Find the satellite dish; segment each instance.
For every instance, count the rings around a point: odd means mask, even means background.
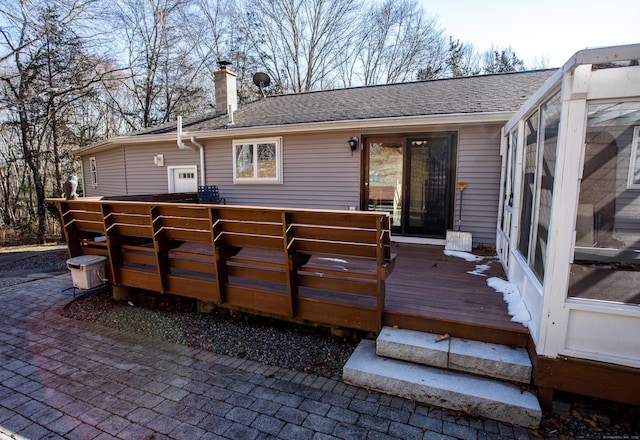
[[[268,74],[262,72],[258,72],[253,75],[253,81],[255,85],[259,88],[263,95],[263,97],[266,96],[263,90],[263,88],[268,87],[270,84],[270,78]]]

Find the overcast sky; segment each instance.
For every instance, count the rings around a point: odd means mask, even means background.
[[[419,0],[428,14],[436,16],[440,25],[446,29],[446,33],[463,42],[471,42],[482,52],[494,46],[501,48],[511,46],[519,58],[529,66],[546,55],[548,67],[560,67],[577,51],[587,48],[625,44],[640,43],[640,0],[455,0]]]

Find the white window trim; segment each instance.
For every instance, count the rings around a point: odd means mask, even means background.
[[[640,148],[640,126],[635,126],[633,133],[632,145],[632,149],[630,157],[630,161],[628,174],[627,189],[640,189],[640,184],[634,182],[634,178],[635,174],[637,161],[640,159],[640,152],[638,151]]]
[[[90,170],[90,177],[91,183],[93,188],[96,188],[98,185],[97,172],[97,166],[96,159],[95,157],[91,157],[89,158]]]
[[[233,171],[233,184],[283,184],[282,159],[282,137],[275,137],[273,138],[260,138],[237,140],[232,141]],[[276,146],[276,178],[261,178],[257,177],[257,162],[255,159],[253,164],[254,170],[254,178],[238,178],[236,172],[237,168],[236,151],[236,146],[241,145],[252,144],[254,149],[253,154],[253,158],[257,157],[257,144],[266,144],[269,143],[274,143]]]

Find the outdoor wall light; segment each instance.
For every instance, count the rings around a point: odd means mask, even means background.
[[[353,156],[354,151],[356,151],[358,147],[359,141],[360,140],[356,137],[352,137],[352,138],[348,140],[349,145]]]

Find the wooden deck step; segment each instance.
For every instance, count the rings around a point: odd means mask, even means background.
[[[537,428],[541,420],[541,409],[538,401],[534,395],[527,391],[521,392],[520,387],[514,384],[455,371],[446,370],[394,359],[385,358],[376,355],[376,342],[369,340],[363,340],[345,365],[343,371],[343,380],[348,383],[365,388],[415,400],[419,402],[456,410],[465,409],[475,415],[530,428]]]
[[[532,365],[526,350],[521,348],[513,348],[501,345],[457,338],[449,338],[438,340],[439,336],[435,334],[388,327],[384,327],[376,340],[376,352],[380,356],[417,363],[430,366],[464,372],[486,377],[502,380],[530,384],[532,374]]]

